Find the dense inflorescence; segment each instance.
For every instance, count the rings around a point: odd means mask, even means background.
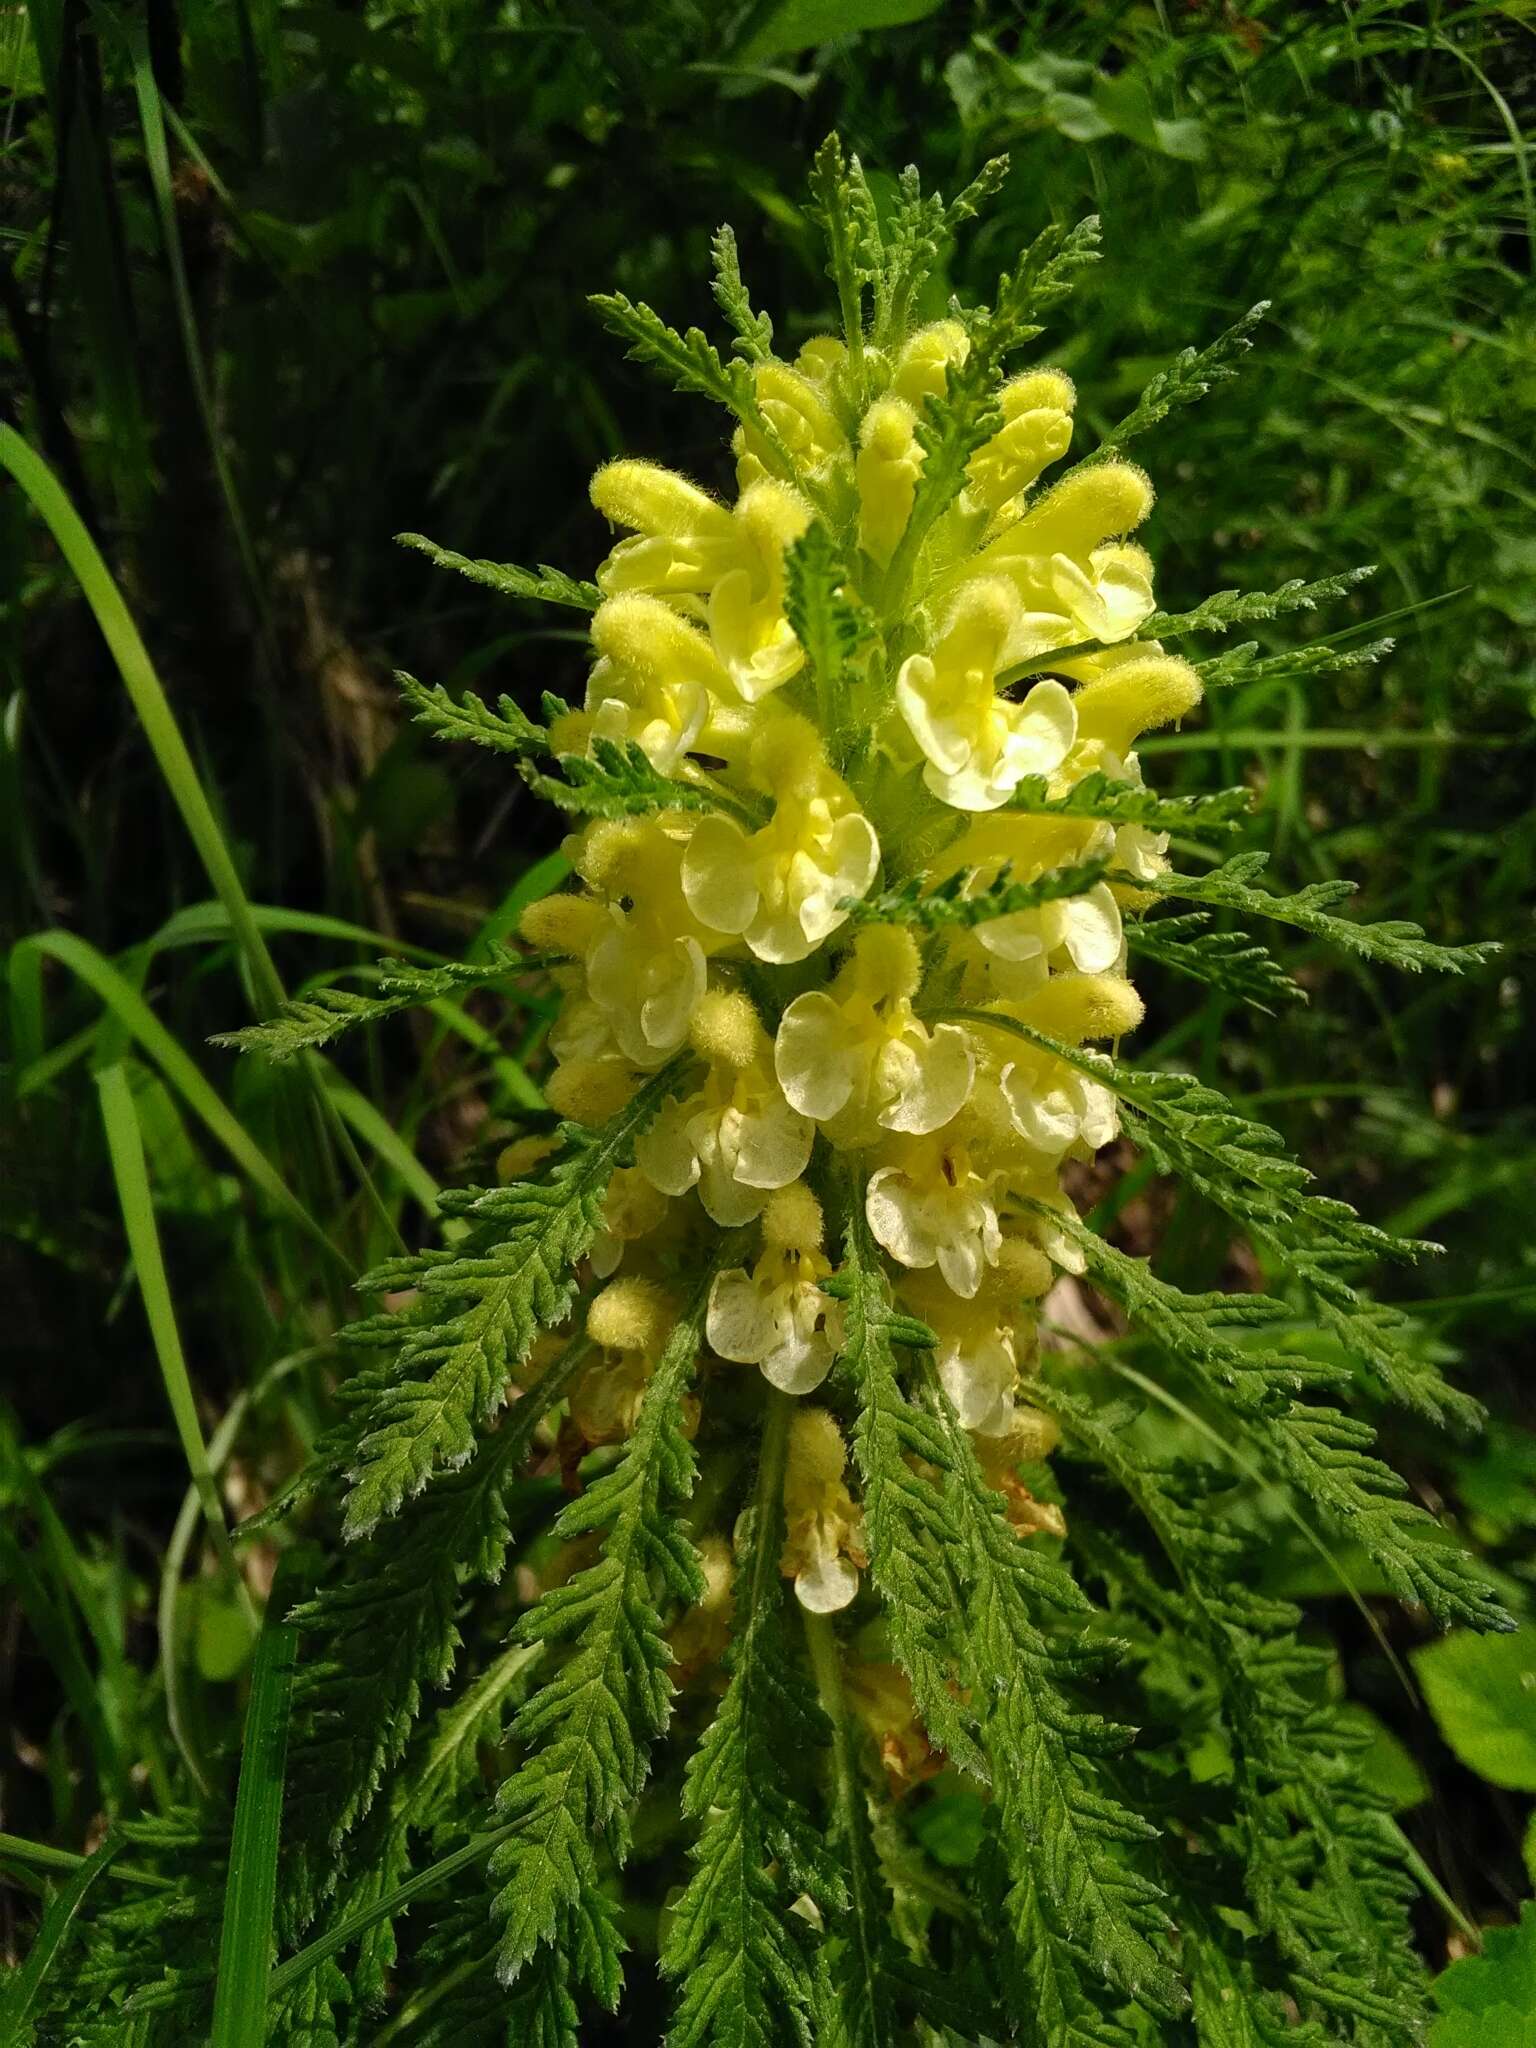
[[[1143,1007],[1128,977],[1122,914],[1167,867],[1167,834],[1058,808],[1076,787],[1140,790],[1136,738],[1191,711],[1202,692],[1192,665],[1137,633],[1154,611],[1151,559],[1129,536],[1151,509],[1152,487],[1141,469],[1110,459],[1046,480],[1072,441],[1073,385],[1058,370],[1032,369],[984,385],[975,445],[947,504],[925,499],[924,405],[964,374],[973,343],[965,322],[948,317],[856,353],[830,334],[752,366],[753,422],[737,429],[734,506],[653,462],[620,458],[593,478],[592,501],[625,534],[599,568],[586,703],[550,724],[556,754],[591,760],[596,743],[638,751],[689,803],[589,821],[566,844],[581,887],[530,907],[522,930],[538,948],[570,956],[548,1097],[570,1119],[598,1125],[631,1098],[645,1076],[681,1056],[687,1073],[609,1186],[593,1270],[607,1282],[585,1313],[598,1354],[576,1387],[570,1414],[589,1446],[625,1437],[677,1310],[676,1274],[692,1269],[709,1226],[747,1232],[739,1262],[715,1275],[704,1326],[709,1350],[807,1403],[789,1437],[785,1561],[803,1605],[827,1613],[855,1599],[864,1555],[836,1420],[813,1402],[841,1343],[825,1217],[830,1187],[852,1189],[904,1308],[935,1332],[940,1384],[989,1469],[1002,1474],[1048,1449],[1056,1428],[1022,1396],[1037,1356],[1037,1305],[1059,1270],[1083,1271],[1082,1254],[1055,1224],[1063,1159],[1090,1157],[1118,1131],[1112,1091],[1043,1041],[1074,1050],[1134,1031]],[[1060,1527],[1059,1513],[1009,1481],[1020,1527]],[[819,609],[841,629],[812,662],[794,627]],[[917,879],[943,887],[947,918],[926,930]]]
[[[596,302],[635,355],[734,417],[734,502],[648,459],[608,462],[591,495],[619,535],[592,582],[428,552],[508,594],[588,612],[594,658],[581,705],[545,698],[542,717],[401,680],[418,718],[439,735],[497,750],[570,819],[570,884],[525,910],[519,947],[446,968],[390,967],[375,994],[320,989],[237,1041],[288,1058],[394,1009],[538,971],[560,990],[546,1105],[501,1152],[497,1184],[445,1193],[446,1240],[368,1276],[387,1306],[346,1333],[361,1361],[296,1493],[338,1503],[349,1545],[288,1614],[301,1636],[285,1813],[282,1939],[297,1949],[275,1976],[274,2039],[349,2043],[402,1981],[411,2041],[575,2044],[584,1998],[617,2005],[626,1944],[650,1948],[671,1988],[673,2045],[1026,2041],[1044,2048],[1123,2048],[1150,2039],[1220,2048],[1392,2048],[1421,2036],[1423,1977],[1411,1947],[1404,1848],[1296,1607],[1254,1589],[1262,1502],[1281,1486],[1310,1542],[1347,1541],[1384,1591],[1445,1621],[1505,1625],[1490,1589],[1372,1450],[1357,1391],[1466,1428],[1477,1404],[1442,1380],[1410,1320],[1361,1292],[1363,1267],[1416,1252],[1318,1192],[1269,1131],[1191,1076],[1136,1067],[1121,1049],[1144,1015],[1128,966],[1137,953],[1238,1003],[1302,999],[1275,959],[1213,912],[1265,916],[1389,966],[1459,970],[1482,954],[1334,916],[1344,883],[1270,895],[1253,851],[1214,864],[1246,793],[1164,798],[1143,782],[1137,740],[1189,714],[1254,652],[1192,662],[1168,644],[1343,596],[1356,573],[1160,613],[1140,529],[1154,493],[1123,444],[1232,373],[1255,317],[1156,376],[1131,414],[1074,464],[1071,380],[1020,358],[1095,247],[1094,227],[1044,233],[983,308],[932,302],[942,246],[1002,174],[996,166],[947,206],[905,175],[883,213],[834,141],[812,176],[843,323],[782,361],[721,231],[714,291],[735,335],[731,358],[618,295]],[[1249,1243],[1273,1292],[1184,1293],[1082,1218],[1063,1177],[1119,1138]],[[167,1920],[150,1907],[91,1963],[109,2021],[136,1969],[180,2027],[202,1979],[152,1963]],[[492,1590],[526,1531],[548,1529],[508,1645]],[[625,1911],[626,1864],[666,1870],[661,1912]],[[1129,1335],[1084,1357],[1086,1295],[1113,1305]],[[521,1476],[536,1450],[573,1496],[556,1514]],[[452,1899],[419,1902],[425,1845],[458,1880]],[[1340,665],[1322,641],[1286,656],[1289,675]],[[502,1758],[489,1833],[477,1755]],[[490,1900],[461,1889],[487,1853]]]

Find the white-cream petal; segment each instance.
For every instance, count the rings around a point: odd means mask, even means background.
[[[794,1583],[797,1600],[807,1611],[816,1614],[829,1614],[846,1608],[857,1595],[859,1579],[857,1569],[834,1550],[821,1556],[810,1566],[798,1574]]]
[[[1082,896],[1066,899],[1062,906],[1065,928],[1065,945],[1074,965],[1083,973],[1105,973],[1119,964],[1123,937],[1121,913],[1107,884],[1099,883]]]
[[[706,1316],[706,1338],[717,1356],[735,1363],[759,1364],[775,1349],[779,1338],[778,1324],[761,1290],[743,1268],[720,1272],[713,1284]]]
[[[783,1012],[775,1042],[775,1069],[786,1098],[799,1113],[822,1122],[834,1116],[846,1105],[854,1085],[856,1061],[847,1043],[841,1009],[827,993],[812,990],[796,998]]]
[[[759,909],[759,893],[749,837],[733,819],[713,815],[703,818],[693,830],[681,866],[682,889],[691,912],[709,929],[735,936],[747,931]]]

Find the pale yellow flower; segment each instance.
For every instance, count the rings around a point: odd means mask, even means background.
[[[866,1216],[877,1242],[902,1265],[916,1270],[937,1266],[949,1288],[966,1299],[976,1295],[987,1266],[995,1262],[1002,1239],[990,1178],[975,1171],[967,1145],[948,1131],[893,1142],[885,1149],[894,1156],[872,1174],[865,1191]]]
[[[1050,775],[1070,753],[1077,731],[1073,699],[1057,680],[1037,682],[1019,704],[997,694],[995,679],[1005,648],[1018,629],[1019,602],[1010,584],[997,578],[964,585],[933,652],[909,657],[898,672],[896,704],[926,760],[924,782],[945,802],[965,811],[988,812],[1004,804],[1026,775]]]
[[[970,1041],[962,1027],[945,1023],[931,1029],[916,1018],[911,1001],[921,972],[911,935],[895,927],[874,926],[859,934],[852,957],[829,992],[809,990],[786,1007],[775,1041],[775,1067],[787,1098],[802,1113],[832,1127],[834,1143],[872,1142],[885,1130],[923,1135],[949,1123],[966,1102],[975,1065]]]
[[[791,1423],[783,1492],[786,1532],[781,1558],[781,1572],[794,1580],[797,1599],[810,1612],[824,1614],[848,1607],[858,1591],[858,1570],[868,1562],[860,1517],[843,1479],[848,1456],[834,1417],[822,1408],[800,1408]]]

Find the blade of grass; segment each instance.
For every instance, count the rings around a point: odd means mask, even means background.
[[[202,1433],[163,1259],[137,1111],[124,1069],[118,1064],[96,1075],[103,1121],[125,1228],[154,1347],[191,1479],[197,1490],[214,1548],[225,1570],[254,1637],[258,1627],[257,1616],[231,1546],[224,1510]]]
[[[97,620],[164,778],[217,896],[223,904],[248,967],[258,1015],[274,1014],[283,999],[282,984],[248,902],[236,868],[154,666],[117,587],[91,537],[50,468],[14,430],[0,422],[0,463],[21,487],[51,531]]]
[[[285,1606],[280,1569],[256,1649],[251,1693],[244,1727],[241,1762],[221,1931],[210,2048],[265,2048],[278,1853],[298,1631],[278,1618]]]
[[[27,1959],[12,1979],[0,2009],[0,2048],[25,2048],[33,2036],[30,2015],[91,1889],[108,1869],[122,1844],[111,1838],[77,1868],[49,1905]]]
[[[87,1856],[0,1831],[0,1864],[67,1875],[77,1872],[90,1861]],[[118,1862],[112,1866],[111,1875],[114,1882],[125,1882],[156,1889],[167,1889],[174,1883],[172,1879],[134,1865]]]
[[[11,950],[10,965],[13,1030],[18,1057],[24,1062],[41,1056],[41,958],[52,956],[90,987],[161,1071],[163,1076],[252,1182],[345,1268],[347,1263],[280,1174],[215,1091],[186,1052],[109,960],[83,939],[60,929],[28,937]]]

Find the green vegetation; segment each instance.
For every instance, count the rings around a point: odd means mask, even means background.
[[[4,23],[0,672],[0,1253],[10,1364],[0,1416],[0,1592],[7,1614],[2,2044],[788,2042],[1203,2048],[1535,2042],[1536,1461],[1531,934],[1536,597],[1536,40],[1519,7],[1032,7],[778,0],[741,7],[102,5],[31,0]],[[1057,1295],[1036,1401],[1063,1447],[1024,1478],[1068,1530],[1019,1541],[853,1207],[832,1254],[847,1335],[837,1386],[882,1606],[858,1606],[858,1656],[901,1663],[942,1769],[899,1789],[842,1688],[838,1618],[796,1615],[773,1532],[792,1403],[741,1372],[695,1442],[687,1405],[710,1276],[701,1268],[626,1442],[589,1451],[562,1422],[592,1347],[577,1333],[508,1408],[508,1369],[569,1306],[611,1171],[678,1076],[671,1068],[527,1183],[497,1165],[509,1145],[548,1137],[555,957],[515,943],[521,911],[563,884],[562,832],[679,797],[633,742],[572,749],[556,720],[581,695],[604,531],[586,482],[615,453],[656,457],[726,492],[722,404],[765,434],[751,372],[864,300],[878,330],[990,301],[1015,277],[923,435],[925,480],[884,586],[853,602],[828,520],[789,551],[786,598],[828,730],[855,756],[848,692],[988,423],[984,380],[1007,347],[1066,369],[1078,388],[1075,460],[1128,442],[1161,491],[1146,528],[1162,608],[1141,627],[1199,666],[1199,715],[1143,743],[1149,784],[1020,782],[1008,811],[1171,832],[1173,868],[1126,934],[1149,1020],[1112,1061],[1013,1019],[995,1027],[1115,1093],[1123,1136],[1070,1181],[1086,1278]],[[1101,861],[965,892],[893,872],[856,912],[935,942],[1115,878]],[[736,1527],[735,1634],[666,1691],[677,1626],[721,1517]],[[759,822],[724,779],[697,778],[688,814]],[[927,1014],[988,1025],[956,996]]]

